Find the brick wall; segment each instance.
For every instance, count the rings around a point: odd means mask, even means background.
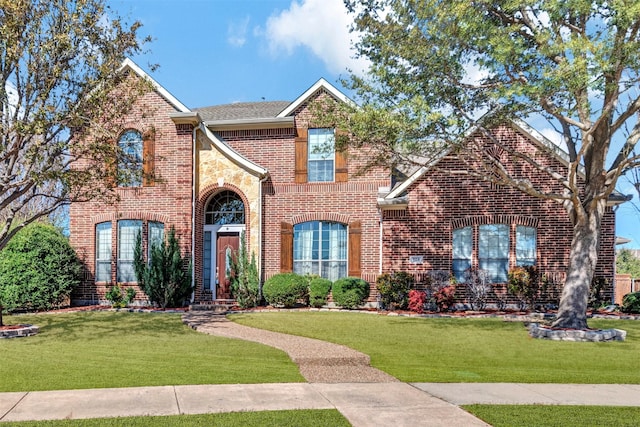
[[[112,232],[112,282],[116,281],[117,239],[117,221],[127,219],[143,220],[143,234],[146,240],[146,228],[148,220],[164,222],[166,234],[171,226],[175,227],[183,253],[191,253],[192,154],[192,126],[174,124],[168,115],[176,110],[156,93],[152,92],[144,96],[138,103],[136,109],[121,126],[121,131],[134,128],[142,133],[149,129],[155,129],[154,156],[155,173],[157,180],[153,186],[115,189],[120,200],[107,204],[97,201],[72,204],[70,208],[70,239],[84,265],[82,285],[72,295],[73,304],[92,304],[104,299],[106,283],[95,283],[95,225],[102,222],[111,222]]]
[[[386,211],[383,215],[383,271],[405,271],[421,276],[434,269],[451,271],[452,265],[452,233],[454,229],[467,225],[474,225],[474,248],[473,267],[477,267],[477,226],[481,224],[501,223],[510,225],[510,267],[515,266],[515,225],[535,226],[537,230],[537,265],[542,271],[561,276],[568,266],[569,251],[573,234],[571,224],[564,208],[555,201],[538,199],[506,186],[499,186],[462,172],[468,167],[456,156],[448,155],[408,189],[409,205],[407,211]],[[605,276],[612,284],[613,277],[615,216],[611,208],[607,208],[603,221],[598,262],[596,276]],[[496,130],[496,134],[503,143],[510,144],[518,151],[530,154],[543,164],[560,172],[564,170],[562,163],[546,154],[541,154],[527,138],[509,127],[503,126]],[[523,164],[517,165],[509,165],[513,173],[519,173],[541,187],[550,190],[554,188],[548,177]],[[423,256],[424,264],[412,264],[408,260],[411,255]],[[612,288],[606,291],[611,297]]]

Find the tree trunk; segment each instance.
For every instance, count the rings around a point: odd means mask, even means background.
[[[594,276],[598,255],[600,225],[604,210],[605,202],[601,200],[591,212],[585,210],[584,217],[576,221],[573,229],[574,233],[572,241],[566,281],[564,285],[557,316],[552,325],[559,328],[582,329],[587,329],[587,321],[586,317],[590,285]]]

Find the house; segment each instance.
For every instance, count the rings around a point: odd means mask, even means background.
[[[85,266],[82,286],[72,294],[74,304],[93,304],[103,301],[108,285],[116,283],[134,284],[133,261],[134,238],[140,231],[145,251],[171,227],[175,227],[183,252],[192,255],[195,285],[194,301],[231,298],[228,281],[230,253],[238,247],[243,233],[250,252],[255,253],[262,282],[278,272],[316,273],[332,280],[346,276],[358,276],[372,284],[381,272],[403,270],[421,277],[432,269],[453,270],[457,276],[469,265],[489,269],[495,282],[503,282],[508,267],[535,264],[546,270],[566,270],[571,231],[565,212],[552,202],[537,200],[509,188],[501,188],[464,174],[452,173],[464,167],[451,154],[395,183],[389,170],[378,168],[361,175],[355,174],[363,164],[356,154],[323,149],[332,141],[335,130],[314,126],[309,102],[319,99],[348,102],[344,94],[322,78],[295,100],[241,103],[189,109],[130,60],[123,65],[128,72],[151,81],[155,90],[145,95],[129,119],[122,123],[117,143],[132,156],[139,175],[120,177],[116,190],[120,199],[111,205],[96,201],[73,204],[70,209],[70,238]],[[613,278],[615,214],[609,207],[603,225],[598,274]],[[534,130],[513,123],[496,128],[496,136],[525,150],[534,150],[545,141]],[[567,166],[551,154],[548,161],[559,168]]]

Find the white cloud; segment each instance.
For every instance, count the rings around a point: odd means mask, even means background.
[[[229,23],[227,31],[227,40],[230,45],[234,47],[243,47],[247,40],[247,32],[249,25],[250,19],[251,18],[247,17],[239,21]]]
[[[357,73],[361,73],[367,68],[365,60],[353,59],[354,53],[351,49],[351,42],[353,35],[348,31],[354,17],[348,14],[342,0],[293,0],[289,9],[283,11],[268,18],[264,34],[268,42],[271,53],[275,55],[281,54],[292,55],[297,48],[309,49],[312,53],[323,61],[329,71],[337,74],[349,69]]]

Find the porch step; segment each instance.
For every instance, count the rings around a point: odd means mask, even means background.
[[[210,311],[219,313],[223,313],[231,310],[237,303],[235,299],[218,299],[216,300],[199,301],[190,305],[189,308],[190,311]]]

